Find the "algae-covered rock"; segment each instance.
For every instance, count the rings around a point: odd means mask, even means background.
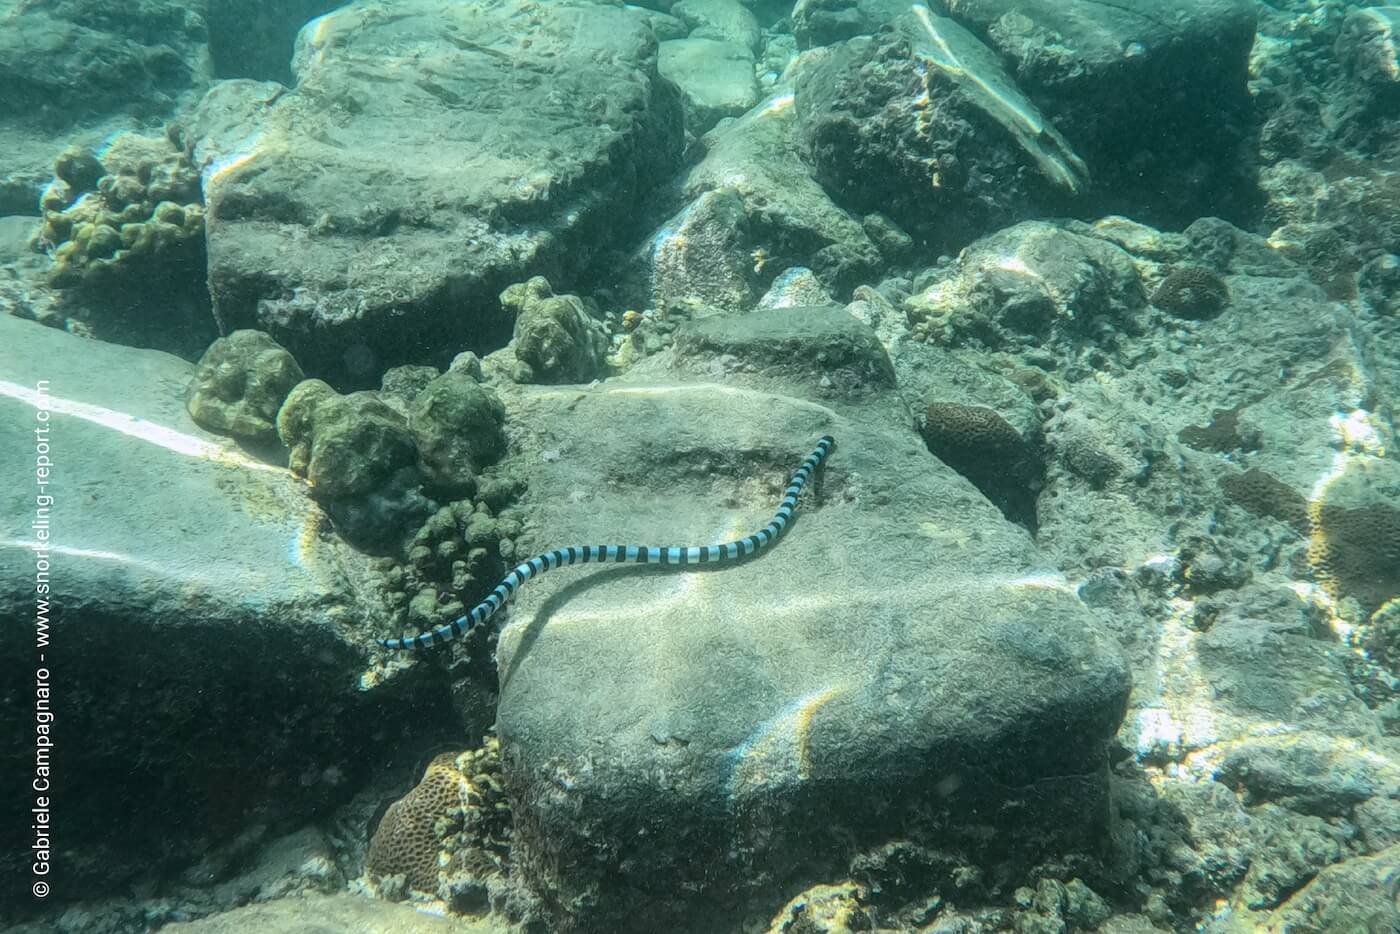
[[[516,379],[520,382],[556,383],[587,382],[600,374],[608,342],[600,323],[589,314],[580,298],[570,295],[555,295],[544,277],[536,276],[528,281],[511,286],[500,294],[502,307],[515,312],[514,351],[519,364]]]
[[[341,497],[364,493],[377,486],[397,468],[414,464],[417,453],[413,437],[401,415],[368,390],[342,396],[321,380],[305,380],[294,389],[282,406],[277,423],[278,434],[291,451],[290,465],[294,473],[305,476],[318,496]]]
[[[302,370],[288,351],[263,332],[251,330],[239,330],[214,342],[201,359],[187,393],[187,408],[196,422],[207,429],[259,442],[277,440],[277,414],[290,391],[305,378]]]
[[[113,342],[166,349],[194,361],[219,335],[211,310],[205,272],[204,215],[199,177],[183,151],[165,137],[150,137],[128,132],[117,135],[99,156],[79,147],[69,147],[56,160],[53,179],[40,200],[44,220],[32,245],[52,258],[47,277],[49,287],[65,291],[59,306],[68,329]]]
[[[289,467],[310,482],[312,494],[324,506],[343,536],[362,549],[394,553],[435,505],[422,495],[417,445],[403,415],[371,391],[363,391],[342,396],[321,380],[305,380],[291,392],[278,415],[276,431],[290,450]]]
[[[450,492],[461,492],[471,487],[476,473],[500,457],[506,448],[502,429],[504,408],[495,393],[461,370],[454,370],[436,377],[417,394],[410,409],[409,423],[415,436],[425,477],[429,482]]]
[[[410,364],[391,368],[382,375],[379,393],[381,399],[397,409],[407,417],[409,413],[409,408],[424,388],[442,373],[435,367]]]

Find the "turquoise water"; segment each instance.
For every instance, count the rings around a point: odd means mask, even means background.
[[[1047,0],[529,0],[24,2],[0,3],[0,602],[4,716],[1,930],[21,932],[920,932],[1400,932],[1400,481],[1394,419],[1400,388],[1400,11],[1319,0],[1052,3]]]

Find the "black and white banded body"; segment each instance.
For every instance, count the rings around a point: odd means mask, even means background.
[[[516,566],[484,600],[458,619],[418,636],[378,641],[384,648],[395,650],[427,647],[448,642],[483,624],[507,603],[525,582],[555,568],[579,563],[600,562],[676,565],[710,564],[737,561],[770,547],[783,533],[796,509],[799,495],[809,480],[835,446],[834,438],[825,435],[791,477],[777,511],[771,521],[761,530],[740,540],[717,545],[660,547],[627,545],[575,545],[540,554]]]

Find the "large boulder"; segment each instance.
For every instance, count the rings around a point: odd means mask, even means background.
[[[677,94],[656,72],[656,42],[643,17],[622,7],[575,0],[542,5],[520,0],[468,4],[423,0],[388,5],[365,0],[320,17],[300,35],[295,62],[296,88],[270,102],[256,83],[244,87],[258,98],[255,123],[201,119],[220,139],[195,140],[205,162],[209,225],[210,286],[225,327],[260,327],[289,348],[308,370],[342,384],[372,385],[388,366],[410,362],[446,365],[460,349],[503,343],[511,327],[496,298],[507,285],[541,274],[566,283],[626,224],[639,197],[677,163],[683,131]],[[222,114],[231,111],[224,94],[214,101]]]
[[[45,701],[53,717],[53,814],[65,830],[52,836],[56,899],[96,898],[155,866],[171,871],[228,842],[255,821],[275,825],[336,803],[358,784],[384,736],[380,725],[413,721],[404,704],[433,702],[404,688],[404,681],[365,676],[370,633],[389,630],[370,562],[321,533],[325,519],[300,482],[191,422],[182,399],[194,367],[173,356],[86,340],[9,316],[0,316],[0,462],[5,478],[0,505],[14,524],[0,545],[0,669],[7,685],[24,686],[24,709],[35,707],[36,677],[51,686]],[[25,740],[0,752],[0,776],[12,788],[30,788],[36,765],[32,724]],[[7,797],[4,819],[10,827],[29,827],[32,796]],[[6,873],[29,875],[28,844],[3,855]],[[47,645],[36,647],[38,615],[47,616]]]
[[[796,75],[796,101],[808,154],[820,182],[845,207],[861,212],[888,211],[896,222],[939,247],[952,249],[987,231],[1030,214],[1062,211],[1089,187],[1089,175],[1084,163],[1050,120],[1025,96],[988,46],[954,20],[932,14],[920,4],[875,36],[858,36],[834,46]]]
[[[938,5],[985,41],[1009,65],[1016,84],[1073,144],[1095,178],[1095,209],[1182,225],[1206,213],[1237,219],[1248,214],[1258,201],[1253,179],[1255,126],[1247,81],[1250,54],[1255,38],[1256,4],[1248,0],[1185,0],[1165,6],[1156,0],[1127,0],[1111,3],[1065,3],[1054,0],[942,0]]]
[[[632,257],[625,289],[634,301],[663,310],[696,302],[718,309],[740,311],[751,308],[766,287],[787,269],[797,266],[808,267],[824,286],[841,295],[873,276],[883,261],[898,259],[903,247],[894,241],[909,239],[878,215],[854,216],[833,202],[802,157],[802,138],[791,88],[780,88],[739,118],[710,132],[705,139],[705,157],[686,174],[678,186],[674,214],[650,235]]]
[[[708,319],[678,337],[674,352],[642,361],[628,377],[584,393],[513,387],[505,400],[516,434],[511,456],[531,465],[532,545],[536,551],[579,542],[699,546],[741,538],[770,519],[789,475],[822,434],[833,433],[838,445],[783,539],[756,561],[688,570],[632,566],[551,574],[521,590],[499,642],[501,689],[498,724],[521,869],[565,930],[730,930],[748,909],[768,914],[850,854],[909,832],[994,860],[1097,839],[1108,821],[1106,743],[1127,701],[1127,669],[1069,588],[1055,579],[1027,535],[924,449],[903,406],[889,396],[890,364],[874,335],[840,309],[795,308]]]
[[[661,73],[681,90],[686,104],[688,130],[697,136],[706,132],[724,117],[740,115],[754,104],[758,96],[753,54],[744,46],[731,40],[691,37],[663,42],[660,47],[658,64]]]

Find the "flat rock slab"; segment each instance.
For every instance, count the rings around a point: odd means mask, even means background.
[[[505,286],[539,273],[564,283],[629,219],[629,207],[678,161],[683,131],[679,97],[656,72],[656,42],[643,16],[619,6],[572,0],[544,4],[515,0],[463,4],[441,0],[363,0],[310,23],[299,38],[294,66],[298,85],[267,108],[255,128],[226,127],[236,138],[205,147],[226,154],[206,167],[211,288],[217,310],[228,327],[261,327],[294,352],[307,371],[343,382],[366,381],[394,363],[445,363],[459,350],[505,342],[512,322],[500,314],[497,296]]]
[[[689,130],[698,136],[708,131],[723,117],[742,115],[756,102],[758,95],[753,56],[746,47],[735,42],[716,39],[690,37],[660,43],[658,66],[661,73],[681,89],[687,106]]]
[[[374,622],[373,604],[359,599],[369,571],[362,559],[320,535],[324,520],[298,480],[192,425],[182,397],[193,367],[173,356],[91,341],[7,316],[0,316],[0,512],[6,524],[0,540],[0,664],[10,685],[33,685],[37,666],[49,668],[59,741],[53,765],[66,827],[54,856],[67,897],[94,896],[161,858],[177,864],[235,833],[249,809],[270,821],[332,800],[359,772],[379,719],[399,713],[366,678],[361,621]],[[47,379],[51,510],[41,516],[36,476],[37,385]],[[27,744],[0,753],[0,772],[13,788],[28,787],[35,761]],[[36,577],[41,559],[48,561],[49,645],[36,650]],[[31,804],[16,796],[8,806],[25,812]],[[19,813],[9,813],[13,827],[26,826]]]
[[[734,915],[734,903],[754,896],[768,908],[813,868],[849,855],[849,849],[908,832],[912,822],[935,828],[945,846],[1012,822],[1019,842],[1094,835],[1106,822],[1106,743],[1121,718],[1128,688],[1127,670],[1116,649],[1095,631],[1090,616],[1019,531],[963,480],[925,451],[897,406],[831,408],[773,390],[701,382],[612,382],[595,389],[530,390],[508,400],[519,456],[530,469],[534,544],[539,550],[570,544],[704,545],[732,541],[761,528],[771,517],[790,473],[824,433],[838,438],[817,495],[809,492],[789,533],[759,559],[695,571],[634,565],[570,569],[546,575],[523,589],[500,642],[499,728],[517,817],[518,855],[561,922],[593,929],[653,930],[660,919],[701,928]],[[729,913],[707,916],[705,907],[727,902]]]
[[[364,897],[341,895],[280,899],[265,903],[249,905],[233,911],[191,922],[169,924],[159,929],[164,934],[319,934],[323,932],[371,932],[375,934],[505,934],[509,929],[491,922],[474,922],[421,912],[408,904],[393,904]]]

